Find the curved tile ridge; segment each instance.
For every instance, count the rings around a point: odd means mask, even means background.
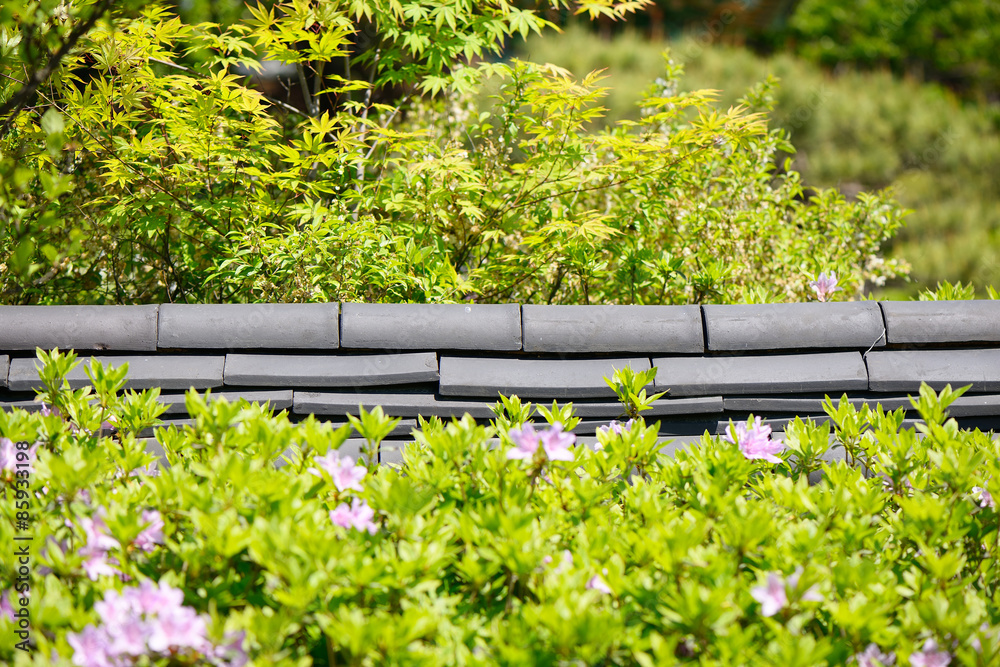
[[[497,398],[500,393],[533,399],[538,398],[554,399],[600,397],[615,397],[614,392],[603,379],[613,375],[615,370],[628,366],[637,371],[648,370],[650,366],[649,358],[585,359],[508,359],[443,356],[440,360],[440,390],[441,395]]]
[[[970,392],[991,392],[1000,391],[1000,348],[987,349],[933,350],[896,350],[872,352],[867,357],[870,388],[874,391],[917,391],[923,381],[936,390],[940,390],[949,384],[954,388],[971,384]]]
[[[516,304],[379,304],[344,303],[341,319],[341,345],[346,348],[400,350],[462,350],[517,351],[521,349],[522,341],[520,307]]]
[[[705,321],[706,349],[713,351],[729,351],[750,350],[755,351],[818,348],[852,348],[862,350],[885,346],[885,328],[881,311],[876,302],[854,302],[735,305],[707,305],[702,307]]]
[[[282,304],[278,303],[259,304],[164,304],[160,306],[157,344],[158,348],[189,349],[249,349],[274,348],[297,349],[337,349],[339,345],[339,303]]]
[[[671,396],[690,396],[712,394],[721,394],[725,396],[753,394],[793,394],[805,392],[828,392],[840,394],[845,391],[868,390],[868,374],[860,352],[848,352],[761,356],[737,356],[654,358],[653,365],[659,368],[655,383],[657,391],[669,389]]]
[[[866,302],[715,306],[553,306],[506,304],[289,304],[117,306],[0,306],[0,410],[30,405],[39,383],[33,349],[59,347],[114,364],[130,362],[130,388],[162,388],[170,416],[186,414],[181,392],[191,387],[264,401],[298,419],[311,414],[335,419],[364,406],[380,405],[396,417],[471,415],[488,420],[500,394],[516,394],[528,401],[573,401],[579,416],[595,420],[613,418],[621,411],[604,379],[626,365],[639,370],[658,366],[655,391],[670,390],[646,415],[679,432],[699,431],[704,424],[745,418],[748,412],[775,419],[822,414],[822,397],[848,395],[852,404],[875,403],[911,411],[907,397],[926,380],[933,388],[971,386],[970,392],[954,405],[954,416],[1000,430],[1000,301]],[[68,379],[73,388],[89,384],[81,365]]]
[[[11,351],[60,348],[65,349],[108,351],[155,351],[157,347],[157,331],[158,305],[117,306],[12,306],[0,305],[0,351]]]
[[[888,343],[893,344],[948,343],[974,342],[979,343],[1000,342],[1000,300],[974,301],[880,302],[888,330]]]
[[[525,305],[521,307],[525,352],[686,354],[701,354],[705,349],[701,314],[698,306],[555,305]]]

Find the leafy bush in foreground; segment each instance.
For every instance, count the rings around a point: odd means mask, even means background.
[[[46,411],[1,413],[4,544],[13,544],[15,515],[14,442],[32,447],[33,468],[26,500],[31,518],[31,654],[12,648],[14,624],[2,613],[0,660],[39,665],[93,664],[110,650],[125,664],[242,664],[244,652],[256,665],[421,664],[845,665],[991,665],[1000,660],[1000,536],[995,498],[1000,496],[1000,444],[985,434],[960,430],[945,409],[962,392],[922,390],[914,402],[927,424],[901,429],[903,413],[827,405],[834,425],[795,421],[780,445],[757,419],[731,427],[729,439],[708,437],[672,458],[662,454],[656,427],[641,420],[646,377],[619,372],[613,382],[632,421],[603,428],[596,451],[574,444],[572,406],[539,407],[504,398],[490,427],[470,420],[422,422],[400,468],[356,463],[335,451],[349,433],[309,419],[296,425],[257,406],[187,395],[194,426],[159,431],[169,465],[158,471],[134,434],[157,419],[155,391],[118,396],[125,372],[90,366],[96,394],[68,389],[62,379],[75,357],[43,353]],[[378,409],[352,420],[371,448],[390,430],[392,422]],[[831,436],[846,460],[823,463]],[[15,565],[4,553],[3,581],[14,581]],[[3,596],[5,612],[20,604],[9,589]]]

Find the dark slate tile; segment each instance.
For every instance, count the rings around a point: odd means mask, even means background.
[[[8,387],[7,380],[9,372],[10,362],[10,357],[7,355],[0,355],[0,387]]]
[[[384,465],[402,465],[403,461],[403,451],[407,445],[413,444],[413,440],[384,440],[380,443],[379,454],[379,462]]]
[[[231,403],[237,401],[242,398],[251,403],[268,404],[271,410],[278,411],[291,408],[293,400],[293,391],[289,390],[261,391],[251,391],[219,392],[210,394],[210,399],[224,398]],[[163,414],[169,415],[186,413],[185,400],[185,394],[160,394],[158,401],[168,408]]]
[[[183,431],[188,426],[192,426],[196,423],[194,419],[161,419],[161,423],[147,428],[140,431],[137,437],[141,439],[154,438],[159,429],[165,429],[171,427],[175,427],[179,431]]]
[[[434,352],[390,355],[375,355],[341,356],[228,354],[226,358],[225,384],[232,386],[302,387],[354,387],[375,386],[433,381],[438,378],[437,356]]]
[[[364,439],[350,438],[345,440],[337,450],[339,456],[349,456],[359,465],[364,465],[366,458],[362,454],[362,449],[365,444]],[[286,449],[275,461],[274,467],[279,469],[285,467],[288,463],[287,459],[292,457],[294,453],[293,448]]]
[[[45,349],[59,348],[65,350],[156,351],[158,305],[137,305],[133,306],[0,306],[0,350],[34,350],[38,347]]]
[[[129,368],[127,388],[139,390],[157,387],[166,390],[208,389],[222,385],[224,356],[177,356],[161,355],[157,356],[99,356],[94,358],[106,365],[120,366],[128,362]],[[36,366],[36,358],[12,359],[9,380],[11,390],[29,390],[41,387]],[[83,368],[89,364],[89,358],[81,358],[82,363],[68,374],[67,379],[73,389],[91,384]]]
[[[880,303],[885,317],[888,340],[890,344],[982,342],[1000,342],[1000,301],[975,300],[971,301],[888,301]]]
[[[158,344],[159,348],[200,349],[241,349],[264,348],[306,349],[326,350],[339,348],[339,304],[333,303],[289,304],[279,303],[261,304],[162,304],[159,311]]]
[[[723,412],[724,406],[723,399],[720,395],[688,398],[663,398],[654,402],[649,410],[641,413],[649,421],[652,417],[681,415],[693,415]],[[574,402],[575,415],[579,417],[609,417],[613,418],[622,413],[624,407],[618,402]],[[651,389],[649,393],[654,393]]]
[[[787,430],[788,425],[794,422],[796,418],[800,418],[804,421],[809,420],[816,424],[822,424],[832,421],[827,415],[804,415],[792,416],[768,417],[762,415],[762,423],[771,427],[773,433],[782,433]],[[717,435],[725,435],[728,431],[729,421],[720,421]],[[745,419],[732,418],[733,425]],[[831,433],[834,427],[831,424]]]
[[[417,420],[413,419],[401,419],[386,437],[389,438],[394,438],[410,436],[411,432],[417,427]],[[330,424],[335,428],[339,428],[350,423],[346,421],[337,421]],[[352,431],[352,437],[361,438],[360,434],[356,431]],[[356,409],[352,414],[357,414]]]
[[[953,417],[966,417],[979,416],[1000,417],[1000,395],[965,395],[955,400],[948,408],[949,415]]]
[[[517,304],[370,304],[346,303],[342,305],[341,326],[341,346],[346,348],[401,350],[469,350],[516,351],[521,349],[521,322],[520,309]]]
[[[836,393],[868,390],[868,376],[860,352],[839,352],[792,355],[709,357],[670,357],[653,359],[653,364],[659,368],[656,383],[657,392],[668,388],[672,396],[752,394],[773,394],[803,392],[819,392]]]
[[[806,397],[789,396],[729,397],[724,399],[725,411],[759,414],[771,413],[824,414],[822,406],[824,398],[819,396]],[[912,407],[907,396],[848,396],[848,401],[858,409],[867,404],[873,407],[880,403],[885,411],[895,410],[901,407],[908,409]],[[841,394],[829,394],[835,406],[839,403]]]
[[[486,358],[442,357],[440,361],[440,394],[456,396],[479,396],[498,398],[499,394],[516,395],[522,398],[547,398],[566,399],[592,397],[614,397],[614,393],[604,381],[604,377],[611,377],[615,371],[628,365],[638,371],[649,369],[649,358],[568,360],[506,359]]]
[[[171,467],[167,460],[165,452],[161,444],[155,438],[149,437],[147,438],[137,438],[137,442],[143,443],[145,451],[156,456],[158,469],[165,470]]]
[[[707,349],[713,351],[803,349],[812,348],[854,348],[867,351],[873,344],[878,348],[885,345],[883,320],[878,304],[874,302],[844,302],[822,303],[810,303],[741,305],[708,305],[702,307],[705,319]]]
[[[442,417],[460,417],[467,413],[477,419],[488,419],[495,416],[491,409],[496,401],[460,401],[440,399],[431,393],[422,394],[404,393],[347,393],[294,391],[293,412],[299,414],[334,415],[358,414],[359,404],[369,411],[380,405],[386,414],[395,417],[437,416]]]
[[[906,391],[918,392],[922,380],[938,391],[948,384],[955,388],[972,384],[971,391],[980,392],[1000,391],[1000,348],[988,349],[936,350],[900,350],[871,352],[867,356],[870,390],[887,392]]]
[[[0,409],[8,412],[16,409],[20,409],[29,412],[36,412],[41,410],[42,404],[31,400],[20,400],[18,401],[0,401]]]
[[[704,341],[701,313],[698,306],[631,306],[609,305],[594,306],[580,305],[526,305],[521,308],[525,352],[589,353],[593,352],[667,354],[703,353]]]

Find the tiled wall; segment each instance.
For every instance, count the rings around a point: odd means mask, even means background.
[[[967,426],[1000,428],[1000,301],[852,302],[718,306],[610,306],[297,304],[114,306],[0,306],[0,406],[36,407],[32,400],[38,382],[34,348],[72,349],[117,364],[129,362],[131,388],[161,387],[168,410],[163,419],[184,419],[183,391],[192,386],[231,398],[241,396],[292,412],[293,418],[312,414],[339,422],[360,403],[406,419],[397,433],[403,440],[417,415],[490,417],[499,393],[516,394],[527,400],[573,402],[584,421],[577,432],[586,435],[621,411],[603,378],[626,364],[637,369],[659,367],[655,390],[669,392],[647,415],[660,421],[663,434],[694,437],[705,431],[721,432],[730,419],[744,419],[749,411],[769,418],[777,432],[793,416],[822,415],[822,396],[848,394],[854,402],[877,401],[887,408],[910,407],[906,396],[926,381],[934,387],[973,385],[950,411]],[[88,383],[81,366],[68,378],[74,387]]]

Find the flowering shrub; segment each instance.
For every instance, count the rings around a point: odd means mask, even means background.
[[[0,412],[2,442],[38,445],[26,496],[31,518],[30,588],[6,589],[0,596],[0,661],[16,665],[182,665],[543,664],[996,665],[1000,659],[1000,535],[994,499],[1000,491],[1000,444],[985,433],[961,430],[945,411],[960,391],[923,389],[913,400],[925,422],[916,429],[901,429],[903,414],[827,400],[831,423],[791,422],[774,450],[777,463],[740,446],[743,440],[775,442],[758,419],[732,426],[731,440],[708,436],[672,457],[663,456],[656,426],[639,417],[598,432],[599,450],[581,445],[572,433],[578,422],[571,405],[544,407],[504,397],[493,422],[422,420],[400,467],[381,466],[339,451],[350,431],[309,418],[297,424],[254,405],[186,396],[193,425],[158,431],[166,460],[157,472],[136,435],[159,416],[154,391],[120,395],[124,374],[91,366],[96,388],[71,391],[62,380],[75,357],[43,352],[46,413]],[[12,545],[19,485],[3,472],[0,538]],[[375,411],[356,416],[357,425],[378,442],[395,422]],[[31,614],[25,652],[16,648],[22,597]],[[4,555],[2,582],[16,581],[16,565]],[[846,455],[832,464],[823,459],[831,448]],[[96,552],[107,567],[87,569]],[[100,426],[114,414],[114,434]],[[612,383],[630,384],[624,373]]]

